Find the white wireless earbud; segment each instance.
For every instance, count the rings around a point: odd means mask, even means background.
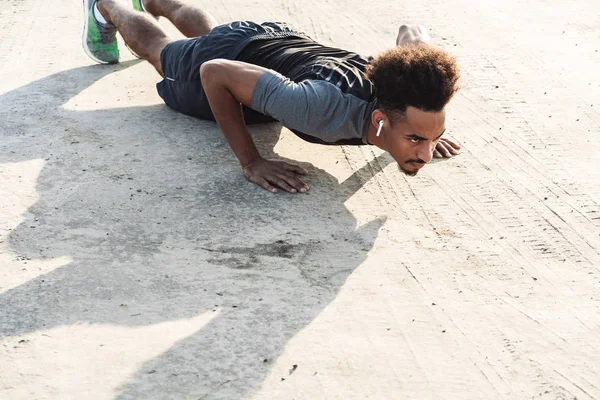
[[[378,129],[376,133],[376,135],[378,138],[380,134],[384,123],[384,120],[380,120],[378,124],[379,124]]]

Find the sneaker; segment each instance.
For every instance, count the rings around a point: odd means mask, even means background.
[[[146,9],[144,8],[142,0],[132,0],[132,5],[135,10],[143,12],[146,12]]]
[[[117,29],[112,23],[102,23],[97,20],[94,14],[93,10],[97,0],[83,0],[85,20],[83,34],[83,48],[88,56],[99,63],[106,64],[117,63],[119,59],[119,51],[116,37]]]
[[[147,13],[147,11],[145,8],[143,4],[143,0],[132,0],[132,5],[133,9],[134,9],[141,12]],[[142,58],[132,50],[126,42],[125,44],[126,46],[131,53],[137,58]],[[158,21],[158,17],[154,16],[153,17]]]
[[[133,9],[134,9],[141,12],[147,13],[152,16],[158,21],[159,19],[159,17],[151,14],[146,10],[143,4],[143,0],[131,0]]]

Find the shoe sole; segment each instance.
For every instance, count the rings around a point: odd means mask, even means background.
[[[89,57],[95,61],[101,64],[108,64],[110,63],[99,59],[94,56],[88,47],[87,42],[87,35],[88,25],[90,17],[89,12],[90,14],[90,3],[94,0],[83,0],[84,14],[84,25],[82,39],[82,45],[84,50]]]

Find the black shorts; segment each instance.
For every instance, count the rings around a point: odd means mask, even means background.
[[[240,21],[215,27],[208,35],[196,38],[179,40],[170,43],[162,50],[160,58],[164,79],[157,84],[158,93],[168,106],[182,113],[203,119],[214,120],[206,95],[202,87],[199,71],[201,65],[207,61],[219,58],[234,60],[247,45],[254,40],[293,37],[306,37],[303,33],[294,31],[285,24],[281,23],[268,23],[258,24],[247,21]],[[260,123],[273,121],[273,119],[244,106],[244,114],[246,123]]]

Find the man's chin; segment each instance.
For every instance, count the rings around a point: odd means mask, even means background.
[[[416,176],[421,168],[407,169],[402,166],[404,165],[398,164],[398,169],[403,173],[408,176]]]

